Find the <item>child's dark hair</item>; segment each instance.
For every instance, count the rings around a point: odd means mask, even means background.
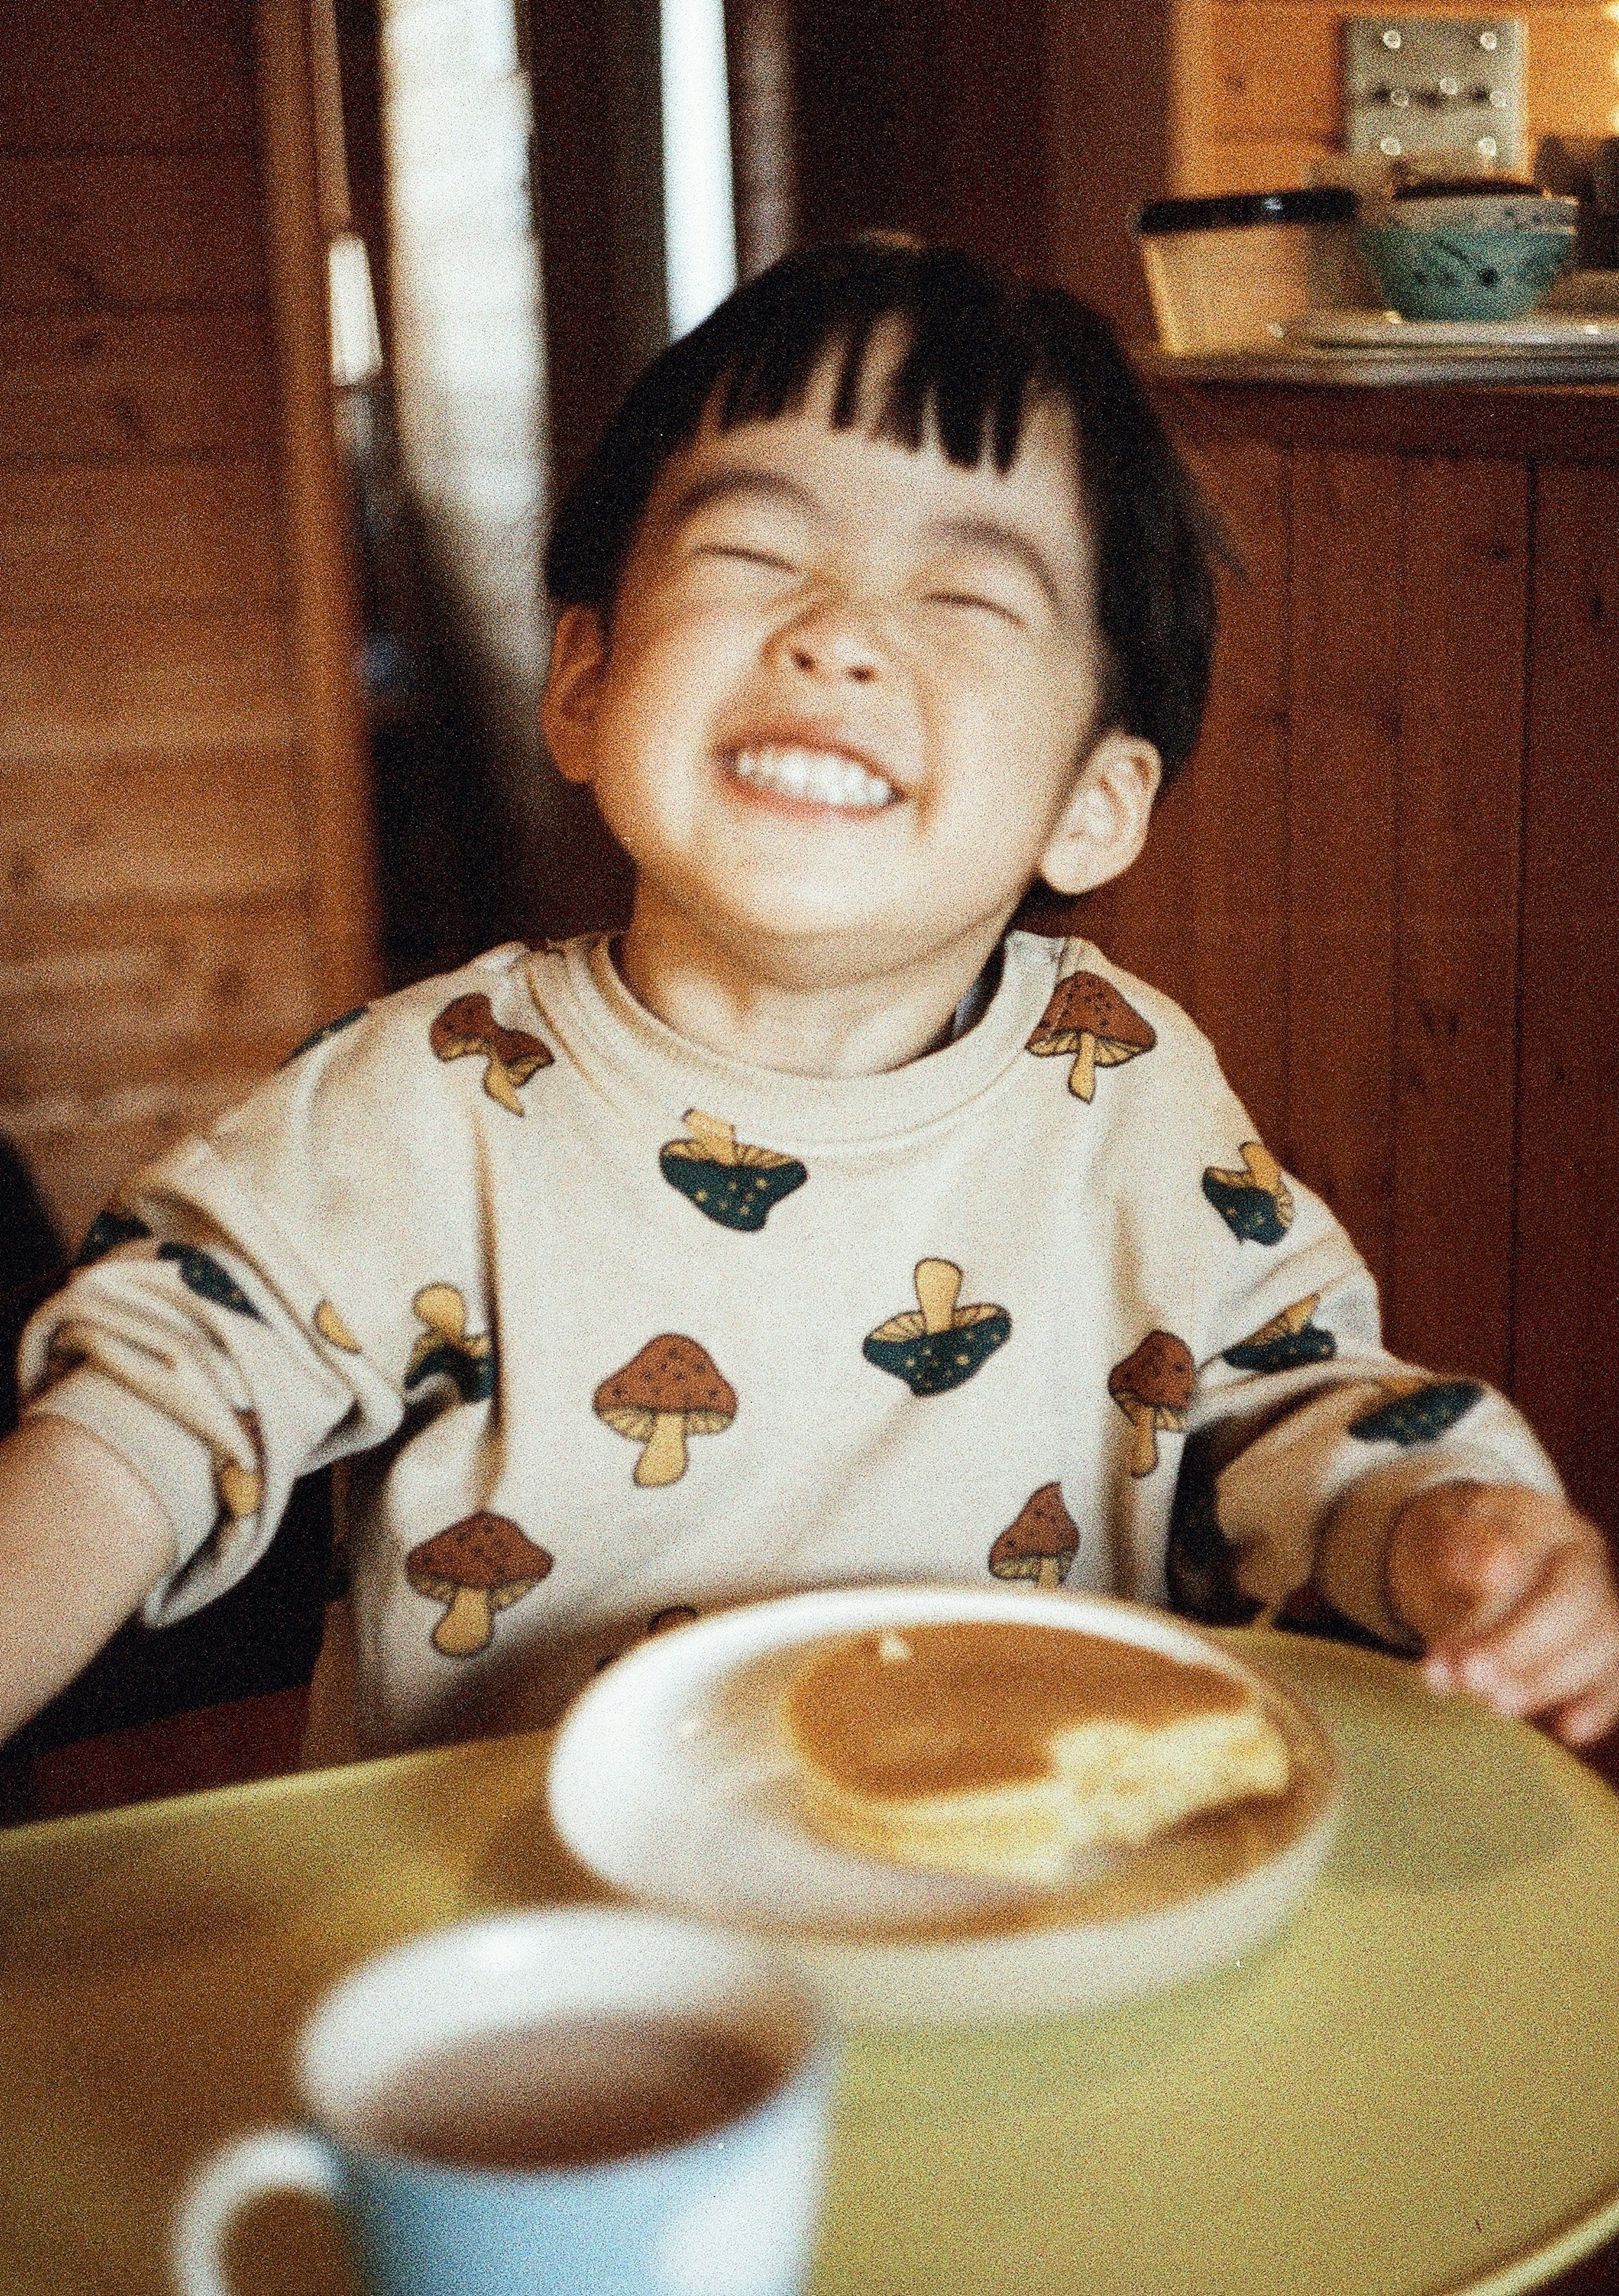
[[[1212,558],[1221,551],[1214,522],[1109,325],[1064,290],[1014,283],[955,250],[863,242],[793,253],[734,293],[693,332],[666,349],[638,379],[558,510],[547,554],[547,583],[555,603],[589,606],[608,618],[633,537],[663,466],[693,438],[711,406],[720,428],[777,417],[799,405],[826,355],[842,352],[832,425],[847,429],[858,419],[864,365],[875,329],[895,320],[908,347],[892,376],[877,431],[915,451],[932,430],[950,462],[972,468],[988,449],[999,471],[1012,464],[1030,406],[1046,396],[1068,405],[1078,430],[1082,487],[1094,529],[1097,622],[1107,654],[1108,680],[1097,733],[1116,726],[1153,743],[1170,780],[1192,752],[1206,701],[1216,623]]]

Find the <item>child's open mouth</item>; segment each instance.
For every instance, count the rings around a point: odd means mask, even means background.
[[[874,812],[897,801],[899,792],[890,780],[843,752],[793,745],[768,744],[733,750],[727,759],[730,773],[748,787],[806,804],[854,812]]]

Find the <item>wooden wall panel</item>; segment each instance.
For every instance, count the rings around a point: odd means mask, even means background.
[[[1393,1188],[1384,1308],[1393,1344],[1417,1361],[1508,1382],[1511,1285],[1520,788],[1528,574],[1528,477],[1521,463],[1434,456],[1405,464],[1404,627],[1400,661]]]
[[[274,605],[285,598],[276,474],[267,459],[181,458],[137,464],[42,462],[0,469],[0,601],[27,599],[30,616],[69,607],[187,609]]]
[[[0,882],[10,903],[61,910],[142,902],[218,901],[299,891],[308,882],[308,867],[301,833],[300,764],[291,745],[232,748],[218,743],[203,750],[121,753],[105,758],[30,756],[0,767]]]
[[[22,3],[6,10],[4,73],[0,73],[0,146],[158,147],[224,142],[244,145],[251,140],[253,99],[252,59],[242,9],[233,0],[49,0],[48,5]]]
[[[1289,796],[1290,905],[1288,1155],[1297,1173],[1327,1198],[1383,1283],[1392,1246],[1392,1103],[1397,801],[1401,761],[1400,680],[1408,614],[1400,578],[1404,529],[1401,465],[1397,458],[1300,451],[1294,455],[1294,532],[1311,537],[1294,562]]]
[[[0,312],[0,458],[134,460],[176,455],[272,457],[275,445],[275,405],[266,315],[254,308],[226,311]]]
[[[5,281],[5,301],[13,309],[62,308],[90,314],[135,305],[218,308],[263,302],[266,283],[256,174],[251,152],[214,148],[180,154],[0,152],[0,267]]]
[[[1545,1436],[1578,1502],[1619,1530],[1619,1423],[1592,1369],[1619,1360],[1619,807],[1615,804],[1615,721],[1619,704],[1619,469],[1541,466],[1537,480],[1533,685],[1529,699],[1524,845],[1522,1055],[1514,1370],[1516,1393]]]
[[[1242,562],[1220,578],[1220,638],[1204,737],[1181,781],[1160,802],[1144,857],[1125,877],[1081,905],[1079,926],[1114,958],[1180,1001],[1212,1039],[1227,1074],[1264,1136],[1281,1148],[1287,1129],[1288,845],[1287,755],[1290,474],[1286,455],[1262,445],[1194,445],[1194,461]]]
[[[301,0],[59,0],[49,9],[10,11],[0,91],[0,1128],[20,1145],[66,1230],[77,1232],[136,1162],[241,1097],[309,1028],[373,985],[366,832],[350,611],[324,340],[324,254],[313,230],[313,158],[292,116],[303,59]]]
[[[1179,154],[1179,188],[1190,192],[1283,186],[1303,182],[1312,163],[1339,148],[1343,129],[1340,76],[1341,26],[1360,10],[1312,0],[1192,0],[1196,28],[1182,38],[1177,70],[1186,124]],[[1557,0],[1521,0],[1513,12],[1527,20],[1525,108],[1529,153],[1548,133],[1601,134],[1612,131],[1619,27],[1600,0],[1558,5]],[[1468,17],[1482,12],[1470,0],[1424,0],[1423,5],[1393,12]]]
[[[297,739],[299,729],[284,618],[268,611],[167,619],[132,612],[53,620],[0,619],[0,760],[252,743],[275,748]]]

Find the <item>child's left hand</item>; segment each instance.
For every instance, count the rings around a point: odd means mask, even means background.
[[[1574,1746],[1600,1738],[1619,1718],[1619,1601],[1606,1540],[1598,1528],[1564,1502],[1524,1487],[1458,1481],[1432,1488],[1408,1502],[1396,1519],[1387,1549],[1387,1586],[1394,1610],[1424,1641],[1423,1673],[1434,1690],[1467,1689],[1503,1713],[1545,1716],[1558,1737]]]

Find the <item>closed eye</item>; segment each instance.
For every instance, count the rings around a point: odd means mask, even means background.
[[[979,594],[946,590],[928,594],[927,603],[963,609],[978,610],[996,616],[1020,628],[1023,627],[1023,615],[999,601]]]
[[[694,555],[714,557],[760,566],[770,570],[790,573],[795,570],[790,562],[772,553],[734,544],[705,543],[697,545]]]

